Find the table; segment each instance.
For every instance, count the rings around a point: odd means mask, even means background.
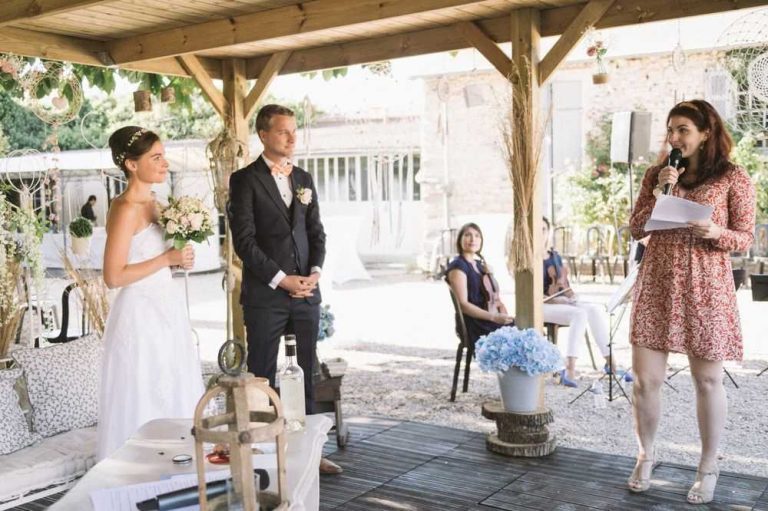
[[[53,511],[88,511],[93,510],[90,494],[93,490],[159,480],[168,476],[195,472],[195,464],[183,466],[172,465],[171,458],[178,454],[194,454],[194,440],[190,432],[193,419],[158,419],[145,424],[116,452],[96,465],[60,500],[49,509]],[[316,511],[319,507],[319,462],[332,420],[322,415],[307,416],[305,431],[287,434],[286,476],[291,510],[300,511]],[[276,491],[276,456],[272,454],[254,455],[254,468],[266,468],[270,475],[270,491]],[[227,467],[206,463],[206,470],[220,470]]]

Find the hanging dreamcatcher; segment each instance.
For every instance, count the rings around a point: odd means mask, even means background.
[[[236,137],[226,126],[206,147],[206,153],[209,163],[208,174],[210,187],[213,192],[215,206],[219,212],[223,214],[225,226],[225,249],[226,265],[223,283],[227,299],[227,340],[233,339],[233,323],[231,293],[235,285],[235,278],[232,272],[233,264],[233,250],[228,218],[226,210],[229,180],[232,173],[243,165],[248,147]]]
[[[733,128],[741,132],[750,131],[758,136],[765,136],[768,132],[768,8],[747,14],[728,26],[721,35],[716,46],[724,49],[719,60],[719,66],[727,72],[729,88],[726,92],[733,115],[726,116]]]

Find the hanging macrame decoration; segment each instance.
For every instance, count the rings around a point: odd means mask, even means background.
[[[30,71],[29,78],[24,80],[24,88],[25,104],[34,114],[44,122],[56,128],[77,118],[83,103],[83,96],[80,81],[73,71],[72,67],[58,62],[49,62],[44,64],[42,70],[34,69]]]

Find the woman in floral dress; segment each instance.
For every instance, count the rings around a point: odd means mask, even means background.
[[[678,170],[671,166],[658,165],[647,170],[630,223],[633,238],[640,239],[648,235],[644,227],[664,186],[670,184],[672,195],[715,208],[709,220],[691,223],[688,228],[654,231],[647,246],[633,294],[631,337],[636,382],[633,389],[635,430],[639,448],[637,463],[628,481],[629,490],[639,492],[648,490],[655,456],[654,442],[660,415],[660,390],[664,380],[669,352],[685,353],[688,357],[696,391],[698,420],[702,449],[695,481],[687,496],[688,503],[701,504],[711,501],[719,473],[716,464],[717,451],[727,412],[726,396],[722,381],[722,361],[741,360],[743,352],[741,333],[729,252],[748,250],[752,243],[755,223],[755,189],[747,173],[728,160],[732,142],[716,110],[704,100],[679,102],[669,113],[667,120],[667,141],[671,147],[682,150],[683,161]]]

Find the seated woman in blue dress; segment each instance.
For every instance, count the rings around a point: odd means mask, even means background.
[[[514,323],[514,318],[509,315],[506,308],[499,298],[498,284],[489,270],[481,253],[484,240],[480,229],[475,223],[467,223],[459,230],[457,241],[458,257],[451,261],[446,270],[447,281],[458,300],[465,321],[470,343],[474,343],[478,338],[491,332],[502,326]]]

